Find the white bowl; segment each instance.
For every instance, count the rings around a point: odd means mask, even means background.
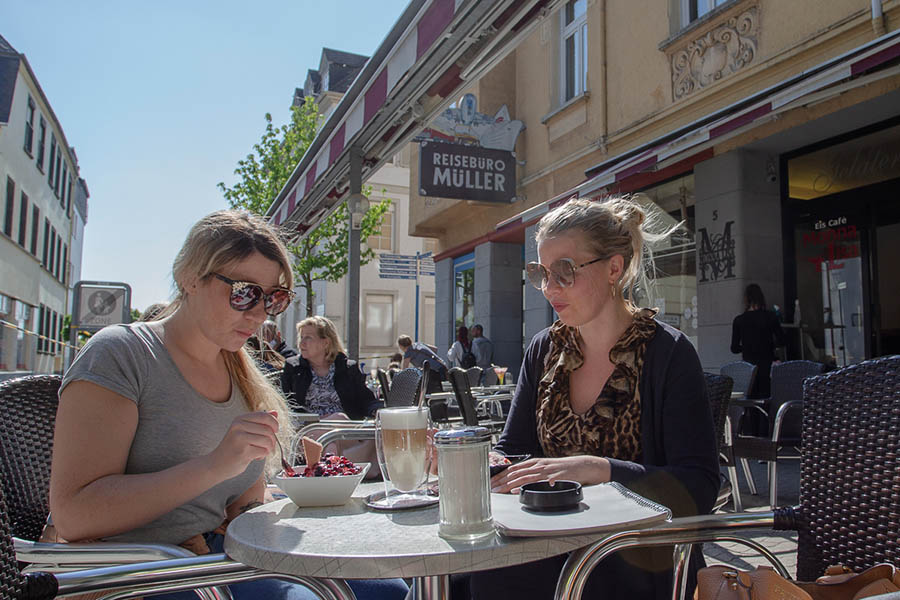
[[[367,462],[355,463],[363,469],[356,475],[348,475],[324,477],[284,477],[282,473],[275,477],[275,481],[279,488],[299,507],[333,506],[345,504],[350,498],[352,494],[369,469],[371,464]],[[295,471],[302,473],[306,465],[294,466]]]

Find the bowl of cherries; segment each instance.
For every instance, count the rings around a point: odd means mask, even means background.
[[[354,463],[345,457],[326,454],[316,463],[293,466],[293,476],[289,476],[283,471],[275,478],[275,482],[298,507],[332,506],[345,504],[370,467],[370,463]]]

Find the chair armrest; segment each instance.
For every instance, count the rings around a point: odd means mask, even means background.
[[[780,431],[784,420],[789,410],[802,408],[802,401],[798,400],[792,400],[786,402],[779,407],[775,417],[773,428],[772,439],[773,442],[778,442],[780,435]]]
[[[167,544],[139,544],[104,542],[82,543],[57,543],[35,542],[13,538],[15,553],[18,561],[31,564],[26,571],[39,571],[58,572],[76,569],[82,569],[89,566],[133,563],[169,559],[194,557],[193,553],[179,546]]]
[[[794,508],[780,508],[770,512],[723,514],[678,518],[654,527],[613,533],[594,543],[570,554],[558,579],[555,598],[559,600],[570,600],[581,597],[587,578],[599,562],[609,555],[626,548],[691,544],[714,541],[725,541],[741,543],[750,546],[767,558],[779,574],[786,578],[790,578],[786,568],[773,554],[755,541],[737,537],[738,532],[757,529],[793,529]],[[679,573],[679,564],[674,567]]]

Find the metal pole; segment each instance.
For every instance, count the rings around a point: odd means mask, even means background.
[[[358,221],[354,224],[354,213],[357,208],[355,198],[359,198],[362,192],[362,152],[360,148],[355,147],[350,150],[350,192],[352,205],[348,206],[349,219],[348,252],[347,312],[347,347],[348,357],[352,360],[359,360],[359,318],[360,296],[360,225]]]
[[[420,254],[417,250],[416,255],[416,262],[415,295],[415,332],[414,336],[416,341],[419,342],[419,321],[420,299],[420,288],[419,279],[421,262],[420,261]]]

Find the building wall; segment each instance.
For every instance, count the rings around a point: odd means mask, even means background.
[[[66,164],[66,176],[73,179],[72,196],[77,186],[78,167],[74,156],[68,149],[60,127],[22,60],[16,79],[9,122],[0,128],[0,293],[12,299],[10,314],[0,315],[5,320],[15,320],[16,304],[31,306],[32,316],[27,325],[32,332],[40,329],[40,306],[57,315],[56,328],[47,326],[46,332],[56,335],[69,311],[68,285],[73,284],[71,264],[76,261],[80,272],[80,250],[73,252],[71,241],[74,197],[69,200],[69,192],[66,188],[66,206],[54,193],[48,181],[52,133],[61,149],[61,165]],[[21,370],[35,372],[53,372],[62,369],[62,346],[39,343],[34,336],[18,334],[6,327],[0,343],[3,349],[0,370]],[[60,248],[65,247],[66,255],[58,278],[42,265],[45,236],[45,218],[61,240]],[[7,205],[7,177],[15,182],[12,236],[7,236],[2,227]],[[34,130],[31,156],[24,151],[26,112],[30,96],[35,105]],[[28,196],[28,206],[25,248],[19,245],[21,198],[23,192]],[[36,167],[40,139],[40,117],[46,121],[46,131],[43,172]],[[35,205],[40,211],[37,232],[36,252],[32,255],[33,221]],[[23,354],[15,349],[21,342],[25,344],[24,360],[9,361],[10,356]],[[78,233],[83,237],[83,223]]]
[[[584,181],[593,167],[682,128],[690,129],[697,121],[900,27],[900,0],[883,1],[884,23],[872,23],[869,3],[852,0],[819,1],[733,0],[683,28],[679,0],[637,2],[587,1],[588,59],[585,93],[564,104],[560,98],[560,13],[551,14],[492,71],[465,89],[477,95],[479,112],[490,113],[500,101],[508,103],[512,118],[523,120],[526,126],[516,145],[519,166],[517,200],[507,207],[417,196],[417,160],[411,163],[411,234],[438,236],[443,259],[452,264],[452,257],[479,250],[494,239],[497,223],[563,193]],[[712,368],[732,358],[728,346],[731,318],[742,310],[742,288],[752,280],[762,284],[770,302],[785,307],[781,236],[780,183],[769,178],[769,165],[782,153],[849,130],[836,115],[900,89],[900,77],[894,76],[807,106],[792,109],[763,124],[722,141],[711,149],[712,158],[696,164],[695,228],[720,231],[725,221],[734,220],[735,276],[715,282],[697,280],[698,343],[705,368]],[[539,292],[524,290],[524,343],[553,317]],[[532,226],[504,240],[525,245],[525,261],[534,260]],[[814,128],[791,140],[791,132],[812,121],[828,118],[829,127],[817,133]],[[743,40],[746,53],[732,53],[724,41]],[[438,323],[452,323],[452,314],[438,314]],[[696,70],[682,68],[685,59],[692,59]],[[723,42],[709,50],[706,43],[712,39]],[[476,274],[476,296],[484,279]],[[452,303],[438,305],[452,312]],[[692,286],[689,276],[678,281]]]

